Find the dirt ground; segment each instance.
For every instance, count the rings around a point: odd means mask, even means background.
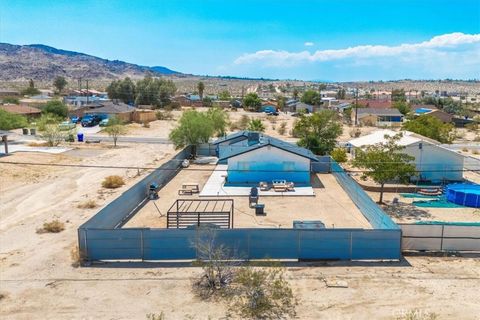
[[[226,319],[226,306],[221,302],[203,302],[191,292],[192,280],[198,276],[200,269],[179,263],[107,263],[77,268],[72,266],[71,252],[77,241],[77,228],[105,205],[144,176],[148,171],[141,170],[81,167],[62,167],[15,165],[1,163],[7,161],[114,166],[139,166],[156,167],[176,153],[170,145],[146,144],[122,144],[117,149],[102,145],[78,145],[76,149],[60,155],[29,153],[17,153],[0,159],[0,319],[146,319],[146,314],[164,312],[166,319]],[[408,311],[416,309],[421,313],[433,312],[441,319],[479,319],[480,255],[431,257],[409,256],[400,262],[339,262],[293,263],[287,265],[286,276],[299,300],[297,319],[394,319]],[[126,185],[116,190],[104,190],[100,185],[104,177],[112,174],[121,175],[126,181]],[[59,233],[36,233],[37,229],[53,218],[65,223],[65,230]],[[82,209],[76,207],[87,200],[94,200],[98,208]],[[174,198],[165,200],[170,206]],[[334,287],[337,280],[343,287]]]
[[[234,200],[234,227],[239,228],[291,228],[294,220],[321,220],[327,228],[342,227],[371,228],[371,226],[338,183],[332,174],[318,174],[313,184],[315,196],[261,196],[259,202],[265,205],[266,216],[255,216],[254,209],[248,207],[248,197],[225,197]],[[176,199],[212,199],[211,197],[187,196],[178,196],[178,191],[183,183],[191,182],[198,183],[201,190],[215,167],[211,165],[193,165],[182,171],[159,192],[159,199],[149,202],[127,223],[126,227],[155,227],[162,228],[166,227],[166,213]]]

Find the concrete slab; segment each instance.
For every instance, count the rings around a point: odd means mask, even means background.
[[[25,145],[16,144],[12,144],[8,146],[8,149],[9,153],[20,152],[37,152],[46,153],[57,154],[72,150],[72,148],[56,147],[33,147]],[[4,146],[2,146],[4,145],[0,146],[0,153],[5,153]]]
[[[227,171],[228,165],[221,165],[217,165],[201,191],[200,193],[200,197],[208,197],[231,196],[249,196],[251,187],[224,187],[225,179],[227,176]],[[315,196],[315,193],[312,187],[295,187],[295,191],[281,192],[276,192],[272,190],[267,191],[263,191],[259,190],[259,196]]]

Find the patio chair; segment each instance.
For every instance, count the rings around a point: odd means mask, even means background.
[[[264,181],[260,182],[259,183],[259,187],[261,191],[267,191],[269,190],[269,186],[267,182],[262,182]]]

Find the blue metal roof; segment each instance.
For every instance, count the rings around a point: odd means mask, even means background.
[[[225,150],[223,156],[219,160],[224,160],[232,157],[238,155],[258,149],[262,148],[269,145],[283,150],[292,153],[309,159],[313,161],[318,162],[318,158],[309,150],[291,143],[265,135],[261,135],[259,143],[248,146],[240,146],[233,148],[229,150]],[[244,134],[250,131],[240,131]]]
[[[243,130],[245,131],[239,131],[228,135],[224,137],[220,138],[213,142],[214,145],[224,142],[242,137],[245,137],[247,140],[249,131]]]

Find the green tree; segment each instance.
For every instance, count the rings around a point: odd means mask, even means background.
[[[346,90],[342,88],[340,89],[339,89],[336,95],[337,100],[338,99],[343,99],[341,100],[345,99],[346,95]]]
[[[171,96],[175,95],[176,89],[176,85],[170,80],[153,78],[149,74],[145,78],[137,82],[136,89],[135,105],[152,105],[156,107],[164,107],[170,104],[171,100]]]
[[[411,131],[424,136],[438,141],[442,143],[451,143],[454,138],[454,126],[451,124],[445,124],[440,120],[432,116],[428,115],[422,115],[404,123],[402,127],[406,130]]]
[[[213,100],[209,97],[207,96],[203,98],[202,102],[204,107],[208,107],[208,108],[212,107],[213,103]]]
[[[296,99],[294,100],[298,99],[299,92],[297,88],[294,88],[293,91],[292,95],[293,99]]]
[[[136,87],[134,82],[128,77],[122,80],[112,81],[106,90],[110,99],[120,100],[125,103],[129,104],[134,103],[135,99],[135,95]]]
[[[244,108],[245,108],[250,111],[259,111],[262,103],[261,99],[260,99],[256,93],[249,93],[244,97],[243,102]]]
[[[347,154],[345,149],[343,148],[334,148],[330,154],[333,159],[337,162],[339,163],[343,163],[347,161]]]
[[[228,90],[224,90],[222,91],[218,94],[218,96],[219,100],[226,101],[230,100],[231,98],[230,92]]]
[[[210,120],[213,126],[214,132],[214,134],[218,137],[224,136],[226,132],[226,129],[229,123],[229,118],[227,113],[223,110],[219,108],[215,107],[214,108],[210,108],[207,112],[207,116]]]
[[[287,100],[285,96],[283,96],[279,95],[278,97],[277,95],[277,105],[279,109],[279,110],[283,111],[285,109],[286,103]]]
[[[203,100],[203,96],[205,87],[204,83],[200,81],[199,83],[198,81],[197,87],[200,98],[200,100]]]
[[[335,148],[337,137],[342,134],[342,127],[337,118],[337,114],[331,110],[324,110],[314,113],[310,116],[302,115],[295,124],[293,129],[295,136],[299,137],[298,145],[307,148],[317,155],[324,155],[329,153]]]
[[[40,94],[40,92],[35,86],[33,79],[30,79],[29,81],[29,85],[26,89],[22,90],[21,94],[24,95],[31,96]]]
[[[346,123],[350,125],[352,123],[352,119],[353,107],[348,107],[343,110],[343,118]]]
[[[301,98],[301,102],[312,105],[320,105],[321,103],[321,96],[319,92],[318,91],[310,90],[306,90],[303,94]]]
[[[58,125],[63,119],[54,114],[50,113],[43,113],[40,118],[36,121],[36,125],[39,131],[45,131],[48,125],[53,125],[57,127],[58,127]]]
[[[14,104],[18,105],[20,102],[18,98],[14,97],[6,97],[2,99],[2,103],[5,104]]]
[[[444,99],[442,109],[446,112],[450,114],[462,116],[468,115],[468,113],[465,107],[459,101],[455,101],[450,98],[446,98],[448,99]]]
[[[404,89],[393,89],[391,95],[391,99],[393,102],[400,101],[406,101],[406,97]]]
[[[199,112],[195,110],[190,110],[183,113],[182,117],[179,119],[178,126],[170,132],[169,138],[177,149],[186,147],[187,146],[192,146],[192,155],[196,157],[196,145],[203,143],[207,143],[211,137],[215,134],[215,129],[211,119],[208,117],[207,113]]]
[[[42,109],[42,113],[45,114],[52,114],[60,118],[66,118],[68,114],[68,107],[62,102],[58,100],[52,100],[48,102],[47,102],[45,106]]]
[[[115,116],[110,118],[109,117],[108,123],[104,130],[113,140],[114,146],[115,148],[117,145],[117,141],[119,136],[124,135],[126,134],[127,130],[122,120]]]
[[[264,132],[265,130],[265,128],[261,120],[259,119],[251,119],[247,126],[247,130],[252,131],[260,132]]]
[[[399,112],[403,114],[403,115],[407,115],[411,110],[410,106],[404,101],[396,101],[394,102],[393,103],[393,107],[399,110]]]
[[[42,131],[41,134],[42,139],[46,140],[48,146],[53,147],[53,146],[57,146],[68,137],[68,132],[62,131],[59,126],[58,123],[49,123],[44,126]]]
[[[372,178],[376,183],[380,184],[380,194],[379,203],[383,203],[384,185],[388,182],[398,181],[402,183],[407,183],[411,177],[416,175],[415,165],[411,163],[415,158],[411,156],[401,152],[405,147],[397,144],[398,140],[402,137],[402,133],[388,138],[386,142],[383,142],[369,146],[365,150],[359,149],[356,150],[356,155],[353,161],[353,165],[359,168],[366,169],[363,175]]]
[[[57,76],[54,81],[53,84],[58,91],[58,93],[61,93],[68,83],[66,79],[65,78],[61,76]]]
[[[10,130],[25,127],[28,125],[28,121],[27,121],[26,117],[8,112],[2,109],[0,109],[0,130]]]

